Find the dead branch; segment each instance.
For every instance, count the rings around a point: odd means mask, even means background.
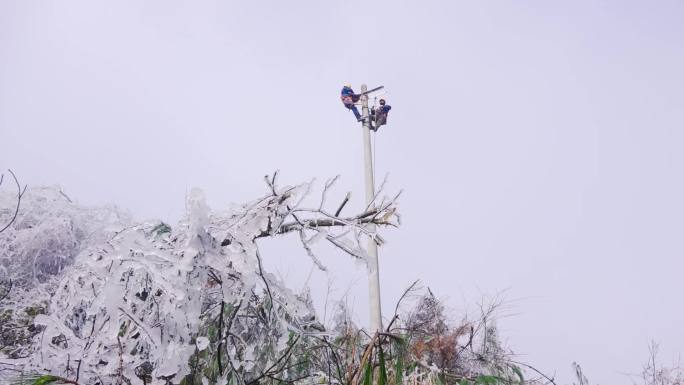
[[[351,192],[348,192],[345,197],[345,198],[336,211],[334,215],[336,217],[338,217],[343,209],[350,199],[351,197]]]
[[[350,385],[356,385],[360,384],[362,370],[365,365],[371,358],[374,348],[379,337],[379,333],[375,333],[372,337],[362,355],[359,364],[355,369],[351,377]]]

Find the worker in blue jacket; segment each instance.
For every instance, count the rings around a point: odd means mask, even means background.
[[[380,125],[385,125],[387,122],[388,113],[391,109],[391,106],[386,104],[386,102],[384,99],[379,100],[380,107],[373,107],[371,114],[375,123],[373,128],[376,132]]]
[[[353,112],[357,120],[357,121],[361,121],[362,117],[360,113],[354,103],[358,102],[360,96],[354,93],[353,89],[352,89],[350,84],[345,84],[341,92],[341,100],[345,107]]]

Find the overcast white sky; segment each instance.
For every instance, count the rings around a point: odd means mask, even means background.
[[[284,184],[342,174],[339,195],[353,189],[357,209],[363,196],[361,133],[351,114],[342,107],[337,96],[342,83],[385,85],[393,111],[377,139],[377,175],[390,172],[390,190],[405,189],[401,199],[404,227],[382,234],[390,242],[380,250],[384,313],[390,314],[403,288],[419,277],[457,311],[504,289],[514,316],[500,321],[507,343],[526,360],[570,383],[570,362],[579,360],[593,383],[626,383],[623,373],[639,370],[651,338],[661,342],[663,360],[668,363],[684,350],[683,263],[684,202],[683,164],[684,82],[684,3],[673,1],[472,2],[450,1],[249,1],[0,1],[0,6],[0,168],[13,168],[28,185],[58,184],[83,204],[117,203],[141,219],[154,217],[175,221],[183,212],[183,197],[188,187],[203,187],[214,209],[255,198],[265,191],[261,176],[280,168]],[[360,321],[366,323],[365,276],[347,257],[322,246],[325,261],[335,273],[311,275],[318,307],[322,306],[326,281],[333,280],[333,296],[341,296],[348,288]],[[267,244],[267,265],[294,285],[301,285],[312,265],[293,239],[283,239]]]

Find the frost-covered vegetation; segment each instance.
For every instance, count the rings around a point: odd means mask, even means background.
[[[19,215],[0,236],[0,383],[145,384],[221,384],[244,385],[271,384],[476,384],[541,384],[555,381],[526,364],[514,360],[511,352],[501,345],[494,318],[497,302],[482,307],[481,314],[452,321],[445,313],[443,304],[428,290],[415,283],[408,288],[383,332],[371,335],[354,325],[342,301],[329,325],[319,322],[307,292],[295,293],[263,268],[258,239],[294,233],[300,237],[304,251],[320,269],[325,269],[309,247],[317,241],[328,241],[333,247],[363,262],[366,254],[362,246],[369,238],[380,244],[383,240],[367,226],[398,227],[397,199],[377,196],[375,203],[358,215],[342,215],[347,199],[327,212],[326,194],[335,180],[325,183],[317,208],[303,207],[304,197],[312,193],[312,183],[279,188],[275,176],[266,178],[267,192],[262,198],[223,212],[208,209],[201,191],[193,189],[186,198],[187,214],[174,226],[161,222],[135,223],[128,214],[115,207],[84,207],[74,203],[57,188],[32,188],[22,195]],[[3,193],[0,198],[0,220],[12,219],[18,194]]]

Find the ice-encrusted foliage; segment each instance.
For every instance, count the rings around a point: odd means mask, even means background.
[[[15,359],[27,356],[33,337],[43,329],[33,323],[35,317],[46,312],[49,299],[55,288],[55,281],[59,280],[60,272],[72,264],[77,255],[104,243],[107,239],[130,223],[129,215],[115,207],[84,207],[73,203],[59,188],[54,187],[30,188],[21,196],[21,208],[15,220],[0,235],[0,354]],[[17,197],[14,193],[4,192],[0,195],[0,218],[4,224],[13,216]]]
[[[71,265],[78,254],[88,247],[101,244],[116,231],[130,223],[129,215],[113,206],[105,207],[84,207],[73,203],[58,187],[38,187],[29,189],[23,194],[21,209],[15,221],[4,231],[0,233],[0,279],[12,279],[15,286],[22,287],[27,285],[32,287],[48,281],[65,267]],[[17,196],[4,192],[0,197],[0,217],[4,219],[11,216]]]
[[[21,337],[19,355],[17,339],[6,341],[10,350],[0,356],[0,368],[16,376],[50,374],[83,384],[254,384],[264,381],[296,381],[317,376],[315,351],[325,347],[318,336],[325,329],[317,322],[308,293],[293,293],[262,268],[257,239],[297,231],[307,252],[317,262],[308,246],[318,238],[326,239],[347,253],[361,259],[365,255],[359,244],[376,235],[365,228],[365,224],[390,225],[395,217],[394,201],[389,200],[355,217],[339,217],[344,202],[333,215],[324,210],[324,197],[316,210],[301,207],[303,198],[311,189],[311,183],[279,189],[275,177],[266,179],[270,192],[262,198],[226,212],[211,212],[200,190],[193,190],[186,196],[186,215],[177,225],[171,226],[161,222],[129,223],[125,216],[110,208],[85,208],[75,205],[57,189],[42,189],[26,197],[24,211],[10,233],[1,235],[9,242],[3,250],[6,262],[4,273],[20,284],[15,286],[10,299],[0,303],[0,312],[9,309],[15,314],[23,311],[20,322],[31,331]],[[37,300],[40,306],[27,306]]]
[[[60,256],[64,266],[48,273],[57,273],[67,265],[74,263],[59,282],[45,309],[35,316],[33,322],[41,331],[34,339],[31,351],[21,370],[27,372],[47,372],[74,379],[78,370],[79,383],[166,383],[167,378],[173,382],[200,383],[204,380],[219,381],[219,367],[232,367],[247,382],[267,371],[296,335],[310,326],[314,318],[310,305],[268,275],[261,276],[254,238],[267,228],[269,213],[261,207],[240,212],[241,221],[230,228],[218,224],[228,218],[210,215],[201,192],[193,189],[187,197],[187,214],[184,220],[173,228],[163,223],[147,223],[121,228],[98,247],[81,250],[81,245],[93,231],[85,231],[90,220],[101,224],[106,222],[98,210],[81,216],[74,215],[70,203],[50,201],[55,208],[48,214],[45,207],[34,208],[29,198],[27,204],[31,213],[17,222],[13,238],[23,251],[17,255],[23,258],[29,249]],[[33,228],[47,230],[43,237],[29,247],[20,230]],[[217,232],[232,239],[230,245],[222,246]],[[289,199],[297,199],[297,193],[280,203],[286,206]],[[215,321],[220,318],[224,325],[218,329]],[[14,272],[21,270],[9,263]],[[201,373],[192,372],[200,367]],[[52,218],[40,218],[41,214]]]

